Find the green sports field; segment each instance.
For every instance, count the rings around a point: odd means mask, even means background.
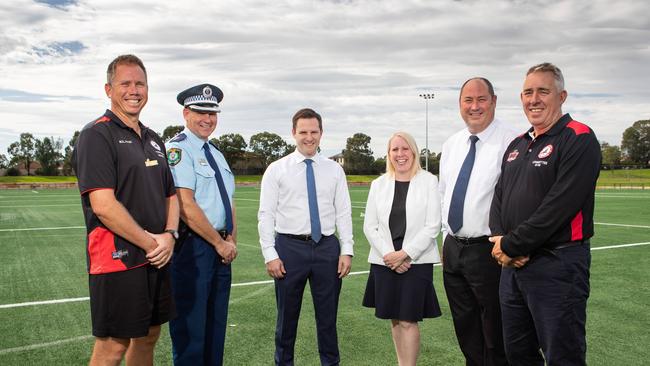
[[[0,365],[87,365],[92,346],[85,261],[83,220],[77,190],[5,190],[0,192]],[[592,241],[592,289],[588,307],[588,364],[593,365],[645,365],[650,357],[650,285],[650,192],[638,190],[598,190],[597,195],[596,218],[596,235]],[[233,265],[234,274],[225,355],[226,365],[272,365],[275,312],[273,284],[266,275],[257,237],[256,215],[260,190],[251,186],[237,189],[236,202],[239,226],[239,256]],[[388,322],[375,319],[372,310],[360,306],[366,280],[368,244],[362,233],[363,212],[368,187],[351,187],[355,232],[355,256],[351,275],[344,280],[339,313],[339,340],[343,365],[396,365]],[[435,287],[443,310],[442,317],[421,322],[422,341],[420,365],[463,365],[463,360],[457,346],[441,278],[440,266],[434,270]],[[312,301],[305,301],[303,308],[296,348],[296,365],[318,365]],[[166,326],[156,351],[156,365],[171,365],[171,346]]]

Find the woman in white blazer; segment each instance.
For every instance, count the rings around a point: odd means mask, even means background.
[[[439,317],[441,313],[433,285],[433,263],[440,262],[436,241],[441,226],[440,205],[436,176],[421,169],[417,145],[412,136],[404,132],[397,132],[389,139],[387,157],[387,172],[372,182],[365,211],[364,232],[371,247],[368,259],[371,266],[363,302],[365,307],[374,307],[376,317],[391,320],[391,329],[399,365],[416,365],[420,341],[418,322],[425,318]]]

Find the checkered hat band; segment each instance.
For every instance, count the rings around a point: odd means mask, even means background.
[[[184,105],[186,106],[199,103],[208,103],[213,102],[218,105],[218,100],[215,96],[211,96],[207,98],[202,95],[196,95],[186,98],[184,101]]]

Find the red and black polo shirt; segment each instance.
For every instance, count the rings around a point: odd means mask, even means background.
[[[569,114],[565,114],[552,128],[534,139],[530,135],[531,129],[511,142],[503,157],[501,175],[496,186],[490,214],[490,227],[494,235],[504,235],[501,242],[501,248],[508,256],[513,257],[530,254],[538,248],[543,247],[551,248],[567,242],[585,240],[593,236],[593,221],[595,188],[600,169],[601,159],[600,145],[593,131],[586,125],[572,119]]]
[[[102,224],[91,208],[89,194],[92,190],[107,189],[113,190],[116,198],[128,211],[135,221],[144,229],[153,233],[164,232],[167,218],[167,198],[175,194],[174,182],[166,158],[164,144],[157,134],[140,123],[141,137],[108,109],[103,116],[86,125],[80,133],[72,157],[72,163],[77,176],[87,231],[87,269],[90,274],[98,274],[122,271],[147,264],[146,254],[144,250],[112,232]]]

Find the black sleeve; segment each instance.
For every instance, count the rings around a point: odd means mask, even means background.
[[[95,128],[87,128],[80,133],[75,149],[75,170],[77,175],[79,188],[82,195],[91,190],[106,188],[115,189],[117,178],[114,153],[107,138]]]
[[[510,148],[508,148],[502,157],[501,172],[494,191],[493,198],[491,204],[489,216],[489,226],[492,236],[500,235],[504,235],[505,233],[503,229],[501,213],[502,182],[503,178],[503,174],[505,166],[505,160]]]
[[[562,155],[557,172],[555,181],[537,209],[529,218],[503,237],[501,244],[502,250],[510,257],[528,255],[537,248],[545,244],[551,236],[564,226],[569,225],[570,220],[582,209],[585,203],[593,192],[599,172],[601,159],[600,146],[592,130],[588,132],[573,136],[567,140],[563,147]]]

